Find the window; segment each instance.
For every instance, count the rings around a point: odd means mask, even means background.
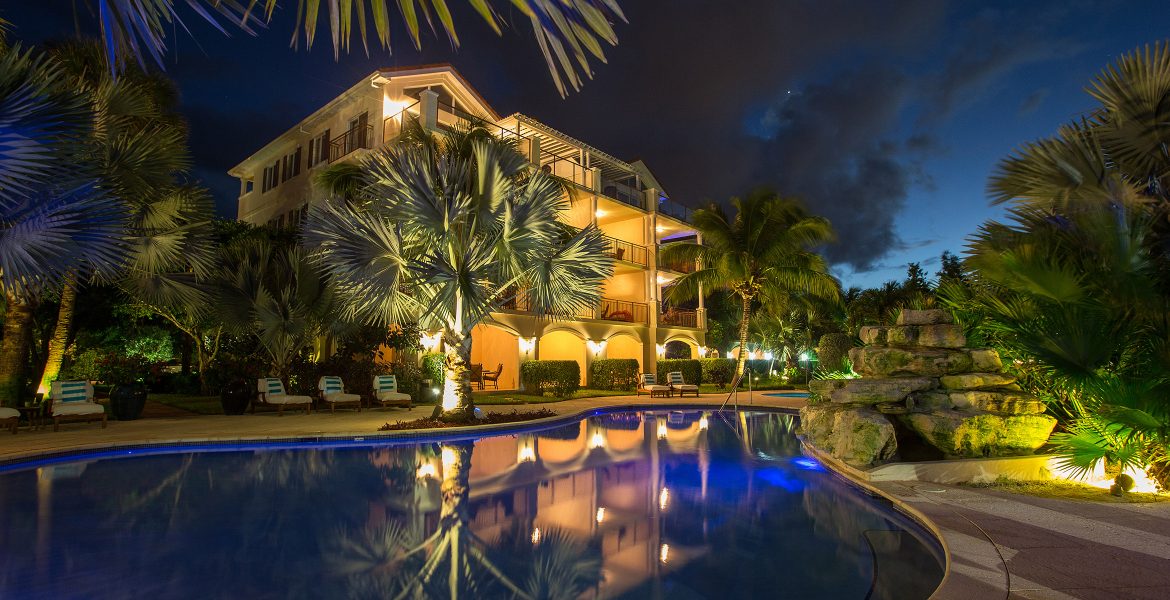
[[[301,166],[302,148],[298,146],[295,152],[285,155],[281,160],[281,175],[280,182],[286,181],[300,174]]]
[[[264,169],[264,172],[262,186],[262,192],[266,192],[276,187],[279,183],[279,179],[281,163],[278,161],[272,165]]]
[[[326,129],[323,133],[309,141],[308,152],[308,167],[311,168],[319,163],[328,162],[329,158],[330,136],[330,130]]]

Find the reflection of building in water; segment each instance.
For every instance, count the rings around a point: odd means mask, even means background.
[[[692,543],[673,541],[662,520],[679,495],[667,482],[663,460],[674,455],[694,462],[701,485],[695,492],[705,497],[709,459],[706,438],[708,417],[700,412],[672,413],[606,416],[535,433],[487,438],[475,442],[470,469],[470,530],[491,546],[519,527],[535,545],[541,542],[551,530],[561,530],[576,540],[601,549],[603,582],[597,591],[602,596],[618,595],[685,565],[706,550],[690,533],[684,537]],[[416,474],[414,491],[399,498],[414,498],[412,508],[400,501],[371,507],[371,526],[389,519],[411,520],[429,533],[437,527],[441,501],[437,476],[439,459],[420,452],[410,470]],[[396,447],[371,452],[371,460],[382,469],[394,466]]]

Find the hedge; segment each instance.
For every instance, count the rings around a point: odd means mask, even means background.
[[[441,353],[432,353],[424,355],[422,359],[422,365],[423,377],[432,381],[432,385],[442,387],[444,379],[445,354]]]
[[[522,363],[520,371],[522,380],[526,389],[539,395],[549,392],[559,399],[568,396],[580,389],[580,366],[575,360],[533,360]]]
[[[708,358],[701,360],[702,369],[702,381],[708,383],[714,384],[721,389],[731,382],[734,378],[736,363],[735,359],[721,358]]]
[[[595,389],[635,391],[639,375],[639,362],[635,359],[598,359],[593,361],[590,367],[590,386]]]
[[[657,361],[657,376],[660,383],[665,384],[666,380],[667,374],[674,371],[681,371],[685,382],[689,384],[699,385],[703,379],[703,369],[700,359],[663,359]]]
[[[822,336],[816,349],[816,355],[819,360],[818,369],[829,371],[838,371],[842,369],[844,361],[848,356],[848,352],[853,346],[853,337],[845,333],[830,333]]]

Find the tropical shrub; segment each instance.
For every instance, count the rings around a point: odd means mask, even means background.
[[[830,333],[822,336],[816,350],[816,355],[819,360],[818,369],[830,371],[837,371],[842,370],[844,362],[848,359],[848,352],[854,345],[852,336],[845,333]]]
[[[639,374],[639,362],[635,359],[597,359],[590,366],[590,386],[595,389],[612,390],[621,390],[634,391],[637,385]]]
[[[736,364],[735,359],[721,358],[708,358],[701,360],[702,381],[708,383],[715,384],[717,388],[721,389],[731,382],[734,376]]]
[[[574,360],[533,360],[525,362],[521,365],[521,379],[526,389],[540,395],[550,393],[555,397],[561,398],[571,395],[580,388],[580,365]]]
[[[440,386],[444,379],[444,367],[445,355],[441,353],[428,353],[422,359],[422,373],[424,379],[430,379],[432,385]]]
[[[665,382],[667,374],[674,371],[680,371],[686,383],[698,385],[703,381],[703,373],[702,364],[699,359],[663,359],[657,361],[657,376],[660,382]]]

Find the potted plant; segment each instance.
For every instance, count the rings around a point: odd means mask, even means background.
[[[144,357],[117,355],[112,354],[105,357],[101,364],[102,381],[112,386],[110,394],[110,406],[113,416],[118,420],[134,420],[140,417],[147,398],[147,389],[143,382],[149,366]]]
[[[228,381],[222,389],[220,397],[222,409],[225,415],[241,415],[245,413],[253,396],[253,387],[249,385],[248,381],[241,377],[237,377]]]

